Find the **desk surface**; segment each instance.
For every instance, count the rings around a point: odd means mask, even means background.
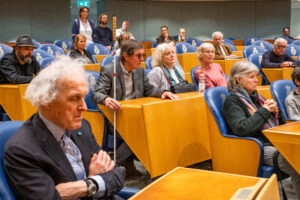
[[[117,129],[120,134],[151,175],[151,177],[155,177],[165,173],[178,166],[186,166],[200,162],[211,158],[210,152],[209,133],[208,129],[206,105],[203,96],[198,94],[197,92],[189,93],[177,94],[181,98],[177,100],[163,100],[156,98],[147,97],[145,98],[120,101],[122,108],[117,114]],[[99,105],[100,108],[110,121],[113,122],[113,113],[103,105]]]
[[[130,199],[137,200],[141,199],[146,200],[160,199],[161,200],[192,199],[202,199],[209,200],[228,199],[228,200],[234,196],[234,199],[238,199],[237,197],[246,197],[241,199],[252,199],[256,196],[267,181],[267,179],[261,178],[237,175],[216,172],[192,169],[184,168],[176,168],[176,169],[165,175],[149,185],[136,194]],[[244,190],[238,190],[242,188]]]
[[[272,128],[271,129],[263,130],[263,133],[271,142],[285,158],[295,169],[299,174],[300,172],[300,158],[299,160],[300,152],[300,121],[296,122],[290,123]]]
[[[290,68],[290,67],[288,68],[262,68],[262,70],[263,72],[271,83],[277,80],[281,80],[283,79],[287,80],[291,80],[291,75],[294,68]]]

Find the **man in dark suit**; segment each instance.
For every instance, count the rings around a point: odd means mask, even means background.
[[[144,59],[144,50],[142,44],[135,40],[127,40],[122,43],[120,55],[119,60],[116,65],[116,99],[113,99],[113,93],[115,85],[113,83],[113,73],[114,75],[113,63],[107,65],[101,69],[100,75],[95,87],[94,92],[92,99],[95,104],[103,104],[110,109],[114,111],[117,111],[121,109],[121,105],[118,101],[120,100],[133,99],[151,96],[152,97],[160,97],[163,99],[168,98],[172,99],[176,99],[178,97],[167,91],[156,88],[150,84],[148,79],[145,74],[144,70],[141,66],[141,63]],[[117,150],[117,164],[125,165],[126,171],[128,174],[128,170],[133,167],[133,153],[124,141],[119,146]],[[114,128],[110,125],[109,131],[111,135]],[[122,141],[121,135],[117,137]]]
[[[222,44],[223,40],[223,34],[220,32],[214,32],[212,35],[213,43],[215,50],[215,58],[213,59],[220,60],[228,59],[236,57],[236,55],[232,54],[232,52],[229,46],[224,44]]]
[[[11,138],[7,143],[4,158],[4,166],[7,177],[12,189],[13,189],[17,199],[87,199],[120,199],[115,193],[122,189],[125,178],[124,170],[116,166],[107,153],[101,150],[94,137],[88,122],[82,118],[82,113],[87,110],[84,98],[88,91],[87,77],[81,63],[75,61],[68,57],[64,56],[43,70],[32,80],[27,89],[25,97],[34,105],[38,107],[38,112],[25,122],[24,124]]]
[[[168,26],[164,25],[162,25],[161,28],[161,35],[156,38],[156,40],[158,45],[162,43],[166,43],[164,42],[168,43],[175,40],[174,39],[173,37],[169,35],[168,28]]]

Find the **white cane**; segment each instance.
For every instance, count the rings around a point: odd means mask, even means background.
[[[113,84],[114,88],[113,93],[113,97],[116,101],[117,100],[116,93],[116,46],[117,48],[116,39],[116,18],[114,14],[113,17],[113,32],[114,48],[114,59],[113,57],[114,65],[114,73]],[[117,150],[116,143],[116,125],[117,115],[116,117],[117,111],[114,111],[114,142],[114,162],[117,163],[116,160],[116,148]]]

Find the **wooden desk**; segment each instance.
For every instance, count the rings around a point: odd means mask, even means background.
[[[132,200],[152,200],[156,199],[163,200],[179,200],[183,199],[196,200],[203,199],[207,200],[240,199],[255,199],[256,197],[265,186],[268,180],[264,178],[245,176],[223,173],[208,171],[193,169],[182,168],[178,167],[149,185],[130,198]],[[271,197],[279,197],[278,187],[276,192],[274,190],[270,197],[275,200],[276,198]],[[276,186],[277,182],[273,179],[272,181]]]
[[[141,43],[143,46],[144,50],[147,49],[151,49],[152,41],[142,41]]]
[[[266,99],[273,99],[273,97],[270,90],[270,85],[266,85],[262,86],[257,86],[257,92]]]
[[[236,56],[244,58],[243,51],[233,51],[232,54],[236,55]]]
[[[101,66],[100,68],[100,63],[95,63],[97,64],[85,64],[84,67],[85,70],[94,71],[100,72]]]
[[[283,79],[287,80],[291,80],[291,75],[294,68],[262,68],[262,70],[263,72],[271,83],[277,80],[281,80]]]
[[[13,85],[9,84],[0,84],[0,103],[10,118],[12,120],[16,120],[25,121],[33,114],[38,110],[28,101],[24,98],[26,89],[27,89],[28,84]]]
[[[184,73],[185,75],[185,81],[186,79],[189,83],[193,83],[190,75],[190,72],[186,72]]]
[[[117,114],[117,129],[120,134],[151,175],[152,178],[163,174],[178,166],[186,166],[200,162],[211,158],[207,117],[206,104],[203,97],[196,92],[188,93],[178,94],[180,100],[162,100],[158,98],[153,98],[149,97],[145,98],[121,101],[122,109]],[[113,122],[113,113],[103,105],[99,105],[100,108],[110,121]]]
[[[244,46],[244,41],[242,40],[233,40],[233,41],[236,47],[237,46]]]
[[[237,51],[243,51],[245,47],[246,46],[241,45],[243,46],[236,46]]]
[[[286,124],[262,131],[263,133],[271,142],[285,158],[293,167],[299,174],[300,172],[300,161],[299,157],[300,155],[300,120],[299,122],[295,122]]]
[[[177,56],[179,63],[182,67],[184,71],[184,72],[189,73],[193,67],[199,66],[199,63],[197,53],[185,53],[181,54],[177,54]]]
[[[227,76],[230,74],[230,71],[234,64],[239,61],[247,61],[247,59],[229,59],[227,60],[213,60],[213,63],[217,63],[220,64],[220,65],[222,68],[224,72]]]

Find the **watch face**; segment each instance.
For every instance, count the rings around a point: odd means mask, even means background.
[[[88,188],[88,196],[90,197],[94,195],[95,195],[97,188],[95,184],[92,180],[88,180],[89,184],[87,190]]]

